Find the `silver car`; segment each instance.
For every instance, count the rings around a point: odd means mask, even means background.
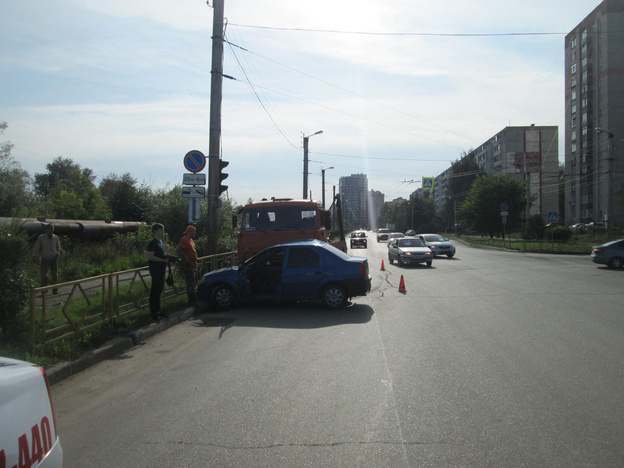
[[[611,268],[622,268],[624,265],[624,238],[606,243],[602,245],[593,247],[591,257],[593,262],[599,264],[604,264]]]
[[[437,234],[420,234],[416,237],[422,239],[426,246],[430,248],[434,256],[438,256],[445,255],[449,258],[451,258],[455,255],[456,251],[454,244],[448,239],[444,237]]]
[[[432,262],[434,257],[432,251],[425,245],[421,239],[415,238],[396,238],[390,240],[388,246],[388,260],[391,265],[396,259],[399,265],[414,263],[426,263],[427,267],[432,267]]]

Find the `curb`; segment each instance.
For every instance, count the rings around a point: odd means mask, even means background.
[[[140,344],[150,337],[181,323],[191,318],[195,313],[195,307],[187,307],[179,311],[174,312],[167,318],[157,323],[153,323],[131,333],[126,337],[119,337],[112,340],[99,348],[88,351],[84,353],[77,359],[73,361],[60,363],[53,366],[46,370],[50,385],[53,385],[100,362],[109,359],[130,349]]]

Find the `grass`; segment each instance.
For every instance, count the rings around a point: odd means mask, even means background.
[[[585,254],[590,256],[593,246],[602,244],[608,241],[608,234],[604,232],[590,232],[588,233],[574,234],[570,240],[566,241],[561,241],[546,239],[540,241],[536,240],[523,241],[520,233],[513,233],[504,240],[500,238],[491,238],[487,236],[465,235],[458,237],[450,233],[446,234],[447,237],[454,237],[469,244],[491,247],[503,248],[520,251],[546,253]],[[622,233],[616,232],[612,237],[613,239],[622,237]]]
[[[75,360],[84,352],[92,349],[96,349],[114,338],[126,336],[131,332],[151,323],[150,311],[145,305],[140,309],[122,316],[117,316],[112,326],[107,322],[102,323],[102,299],[100,294],[91,294],[89,298],[90,306],[83,297],[73,300],[67,304],[61,302],[56,306],[46,310],[46,330],[57,329],[52,338],[58,338],[71,329],[67,325],[67,318],[76,323],[100,323],[100,325],[70,337],[39,346],[35,354],[31,353],[28,347],[27,333],[25,330],[21,339],[0,345],[0,355],[28,361],[47,367],[63,361]],[[165,314],[173,312],[186,304],[187,300],[186,294],[183,293],[173,297],[163,298],[162,310]],[[129,286],[120,287],[119,304],[130,302],[130,295]],[[37,313],[40,330],[41,316],[41,308]]]

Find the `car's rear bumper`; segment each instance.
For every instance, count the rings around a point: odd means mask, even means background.
[[[349,297],[359,296],[363,296],[370,292],[371,288],[372,280],[371,276],[366,276],[368,277],[350,280],[346,283],[349,293]]]

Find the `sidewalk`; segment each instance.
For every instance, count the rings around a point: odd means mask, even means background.
[[[59,363],[47,369],[46,370],[50,384],[53,385],[104,360],[109,359],[143,342],[150,337],[167,329],[183,322],[189,319],[195,315],[196,311],[195,307],[187,306],[174,311],[168,318],[162,318],[159,322],[150,324],[130,333],[128,337],[119,337],[112,340],[99,348],[88,351],[82,354],[77,360]]]

